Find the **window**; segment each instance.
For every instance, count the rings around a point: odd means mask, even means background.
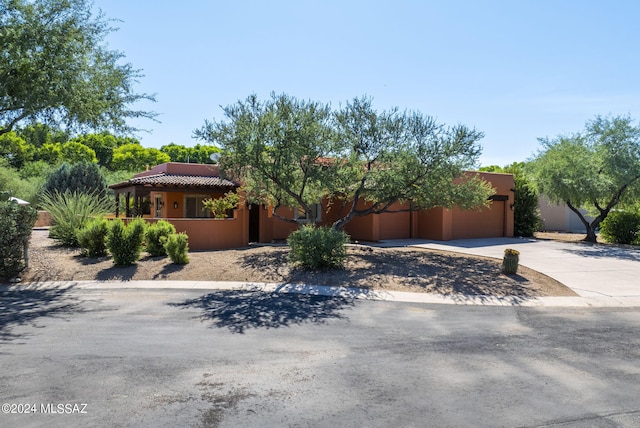
[[[297,221],[302,223],[307,222],[310,220],[307,215],[306,211],[302,207],[298,207],[294,212],[294,217]],[[315,217],[315,221],[320,223],[321,219],[322,209],[322,205],[318,203],[319,204],[314,204],[310,206],[311,210]]]
[[[209,210],[205,209],[202,202],[209,197],[208,196],[198,195],[189,195],[185,197],[185,218],[209,218],[210,214]]]

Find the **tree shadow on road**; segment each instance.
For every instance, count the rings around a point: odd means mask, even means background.
[[[212,322],[213,327],[230,329],[230,332],[243,334],[248,329],[289,327],[307,322],[321,324],[330,319],[342,319],[346,317],[340,312],[345,308],[354,306],[354,298],[347,296],[329,296],[298,294],[288,294],[273,292],[266,292],[255,289],[225,290],[216,291],[195,299],[190,299],[183,302],[169,304],[176,307],[197,309],[201,311],[201,319]]]
[[[0,344],[18,339],[24,336],[13,332],[15,327],[27,324],[32,324],[41,317],[58,317],[82,311],[78,298],[68,294],[74,286],[59,286],[31,284],[27,286],[18,285],[14,286],[0,285]]]

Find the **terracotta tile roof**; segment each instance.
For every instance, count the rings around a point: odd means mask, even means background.
[[[135,177],[124,182],[111,185],[109,187],[114,189],[132,186],[146,186],[169,187],[183,187],[206,188],[233,187],[238,187],[238,184],[224,178],[211,176],[199,176],[177,175],[163,173],[152,175],[139,177]]]

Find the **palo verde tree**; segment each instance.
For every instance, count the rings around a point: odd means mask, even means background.
[[[447,128],[418,113],[401,113],[396,109],[380,113],[374,110],[369,99],[357,98],[336,113],[320,103],[298,100],[290,96],[272,94],[271,99],[261,103],[255,95],[224,109],[226,121],[206,122],[204,127],[194,132],[197,137],[218,145],[222,150],[221,165],[242,180],[250,200],[272,203],[274,211],[280,206],[297,206],[305,210],[308,220],[315,221],[313,206],[324,196],[330,196],[344,204],[344,215],[333,224],[334,229],[342,229],[353,217],[376,213],[390,212],[399,203],[410,202],[410,209],[425,209],[437,206],[470,208],[485,204],[492,190],[488,184],[473,176],[463,176],[463,170],[474,166],[480,153],[478,142],[483,133],[460,126]]]
[[[246,99],[223,109],[227,122],[206,122],[204,127],[194,132],[197,137],[219,145],[223,152],[220,162],[228,172],[242,179],[250,201],[272,204],[274,215],[287,221],[291,220],[278,215],[277,209],[282,206],[297,206],[303,208],[311,221],[315,221],[315,213],[312,208],[326,192],[328,181],[336,167],[324,161],[336,154],[332,133],[330,108],[316,102],[298,100],[289,96],[272,94],[269,100],[262,102],[253,94]]]
[[[400,211],[393,208],[396,203],[409,203],[409,209],[427,209],[439,206],[449,208],[456,206],[463,209],[470,209],[487,204],[488,197],[494,192],[489,184],[474,175],[464,175],[464,170],[475,168],[481,151],[478,142],[484,135],[480,132],[462,125],[447,127],[418,112],[400,113],[397,108],[379,113],[372,107],[371,100],[366,98],[356,98],[334,114],[335,132],[342,155],[341,161],[336,164],[338,179],[329,180],[331,194],[344,202],[348,208],[345,215],[334,223],[334,228],[341,229],[353,217],[387,212]],[[357,204],[361,200],[365,201],[364,207]]]
[[[87,0],[0,0],[0,135],[9,132],[20,123],[28,124],[38,122],[46,124],[64,126],[67,130],[78,129],[111,129],[124,132],[132,130],[126,123],[126,118],[139,117],[153,118],[156,114],[132,109],[131,105],[141,100],[154,100],[151,95],[134,93],[133,86],[141,74],[129,64],[121,64],[122,53],[108,49],[103,38],[112,31],[111,22],[101,13],[94,15],[91,10],[92,4]]]
[[[533,162],[538,189],[554,203],[565,203],[580,219],[587,231],[585,241],[596,242],[596,230],[607,217],[613,208],[638,191],[640,176],[640,128],[635,126],[630,117],[614,117],[606,118],[598,116],[594,120],[588,121],[583,132],[570,136],[559,136],[553,140],[539,139],[544,148]],[[578,209],[585,208],[595,215],[593,220],[589,222]]]

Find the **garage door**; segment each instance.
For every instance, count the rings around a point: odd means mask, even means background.
[[[500,237],[504,236],[505,224],[505,201],[495,201],[494,199],[489,207],[471,211],[465,210],[461,210],[457,208],[453,210],[452,233],[454,239],[484,238],[493,237]]]

